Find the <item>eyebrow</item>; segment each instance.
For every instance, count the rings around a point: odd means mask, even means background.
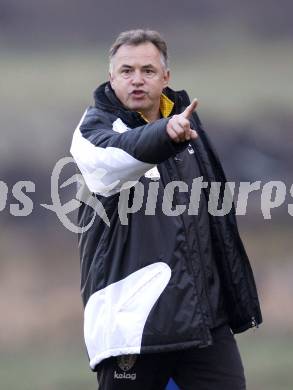
[[[154,65],[150,64],[146,64],[148,65],[145,65],[141,68],[155,68]]]
[[[148,65],[143,65],[142,68],[151,68],[155,69],[154,65],[150,64],[146,64]],[[127,64],[123,64],[122,63],[121,68],[133,68],[133,66]]]

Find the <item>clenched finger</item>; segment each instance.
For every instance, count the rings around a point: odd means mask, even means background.
[[[171,126],[172,130],[176,133],[180,140],[180,141],[184,141],[185,139],[185,129],[180,126],[179,123],[175,123],[177,122],[171,124],[173,125]]]
[[[198,138],[198,135],[196,131],[192,129],[191,128],[190,135],[191,139],[195,139]]]
[[[169,127],[167,130],[167,132],[170,138],[174,141],[178,143],[180,142],[180,140],[177,134],[173,129]]]

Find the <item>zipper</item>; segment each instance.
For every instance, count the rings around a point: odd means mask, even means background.
[[[188,254],[191,260],[191,266],[193,275],[193,279],[196,286],[196,279],[195,274],[194,267],[191,254],[190,245],[189,246],[187,231],[185,222],[182,215],[179,216],[181,217],[183,224],[185,233],[186,241],[188,252]],[[205,326],[204,328],[206,332],[206,340],[207,344],[207,345],[211,345],[212,342],[211,341],[207,331],[206,331],[207,327],[206,321],[205,320],[205,316],[202,308],[202,304],[200,301],[200,297],[198,293],[198,291],[196,288],[199,304],[202,315],[203,322]],[[208,301],[209,306],[209,310],[210,308],[210,303]]]
[[[208,305],[208,310],[210,319],[213,325],[215,322],[215,318],[214,318],[212,309],[208,294],[208,290],[207,275],[206,275],[204,263],[202,259],[202,250],[199,237],[198,229],[196,227],[195,229],[195,233],[196,237],[197,245],[199,249],[199,260],[201,268],[201,272],[202,276],[204,291],[205,298]],[[191,149],[193,154],[195,153],[193,148],[191,144],[189,143],[187,147],[187,151],[191,154]],[[183,159],[177,158],[176,159],[176,155],[174,159],[176,161],[183,161]],[[192,262],[193,261],[191,257],[191,264]],[[198,163],[197,161],[198,165],[199,167],[199,161]],[[186,238],[187,236],[187,231],[186,233]],[[183,220],[183,216],[182,214],[182,218]]]
[[[196,288],[196,282],[195,284],[195,289],[197,293],[199,304],[200,309],[202,316],[204,327],[206,339],[205,341],[207,345],[211,345],[213,343],[212,342],[209,331],[207,329],[207,325],[205,320],[205,316],[202,308],[202,304],[200,301],[200,297]],[[191,253],[190,246],[188,241],[188,237],[186,225],[184,220],[183,215],[180,215],[183,225],[186,239],[186,243],[189,257],[190,259],[192,258]],[[169,169],[169,173],[171,180],[175,180],[172,174],[172,167],[169,161],[168,160],[166,165]],[[195,283],[196,281],[195,273],[194,269],[193,262],[191,259],[191,266],[193,275],[193,279]],[[177,157],[178,158],[174,158],[175,162],[177,161],[181,161],[183,160]],[[209,306],[211,312],[209,300],[207,299]],[[173,195],[176,196],[176,194]]]

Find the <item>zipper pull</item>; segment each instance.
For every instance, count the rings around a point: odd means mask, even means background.
[[[191,144],[189,143],[187,147],[187,149],[189,153],[190,154],[194,154],[194,150]]]
[[[252,318],[251,316],[251,327],[254,328],[258,328],[259,326],[256,320],[255,319],[254,315]]]

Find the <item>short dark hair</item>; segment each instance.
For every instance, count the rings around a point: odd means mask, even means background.
[[[164,64],[167,69],[168,65],[168,60],[167,45],[162,37],[159,32],[152,30],[134,29],[136,30],[131,30],[120,33],[119,35],[111,47],[109,51],[109,56],[110,64],[112,59],[118,50],[122,45],[131,45],[136,46],[145,43],[149,42],[155,45],[159,51],[161,55]]]

